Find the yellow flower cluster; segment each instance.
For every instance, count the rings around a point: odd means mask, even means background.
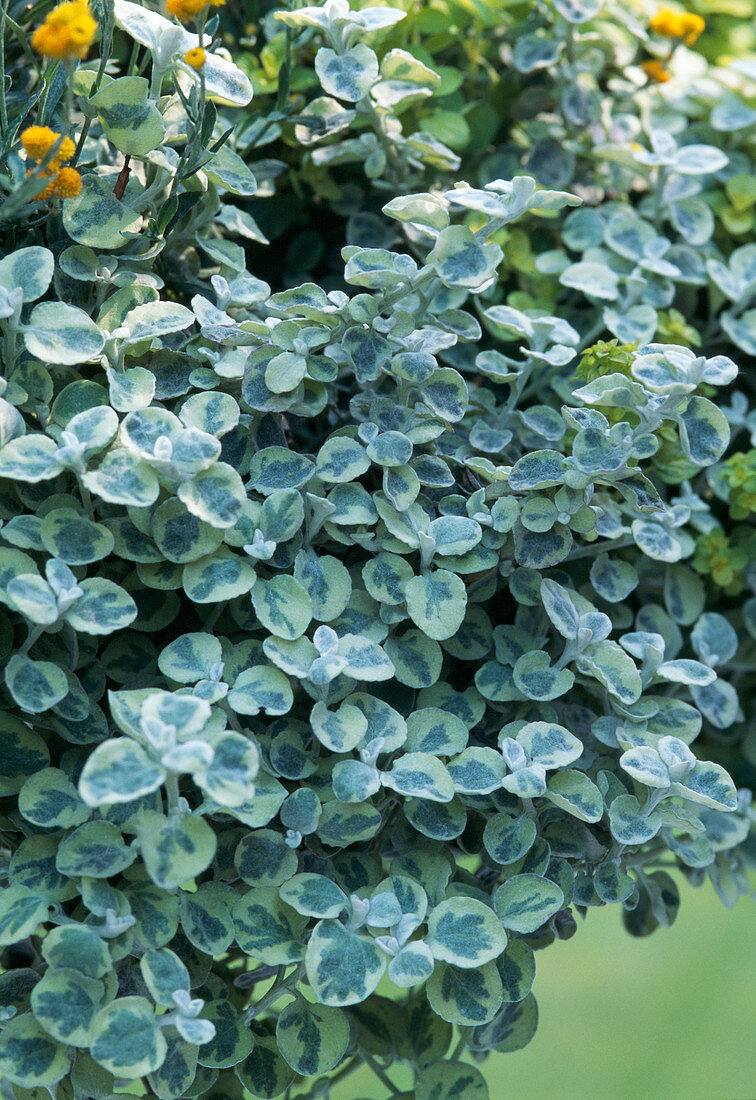
[[[54,194],[62,198],[76,197],[81,189],[81,176],[76,169],[66,166],[66,162],[75,154],[75,145],[71,138],[65,136],[60,142],[54,156],[41,172],[41,177],[49,181],[35,198],[39,200],[46,200]],[[21,138],[22,146],[27,155],[27,160],[41,164],[60,137],[60,134],[45,126],[32,126],[23,131]],[[30,168],[27,174],[31,174],[34,169]]]
[[[650,20],[650,27],[652,31],[664,37],[682,41],[687,46],[691,46],[698,39],[705,28],[705,21],[700,15],[689,12],[679,12],[665,8],[658,11]]]
[[[166,9],[168,13],[178,18],[180,22],[185,23],[191,22],[202,10],[209,2],[211,7],[219,7],[225,5],[225,0],[167,0],[166,5]]]
[[[47,16],[44,22],[35,31],[31,39],[32,46],[45,57],[66,60],[84,59],[97,31],[97,23],[90,10],[86,0],[69,0],[54,8]]]
[[[185,62],[193,69],[198,70],[202,68],[206,61],[206,51],[200,47],[196,47],[189,50],[184,56]]]
[[[670,79],[670,75],[664,66],[663,61],[656,59],[645,60],[640,66],[651,83],[667,83]]]

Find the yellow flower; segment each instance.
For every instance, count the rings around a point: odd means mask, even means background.
[[[80,193],[82,185],[81,175],[76,169],[68,167],[64,167],[60,169],[54,182],[54,190],[57,195],[64,199],[74,197]]]
[[[43,201],[49,198],[54,192],[57,174],[53,175],[52,179],[48,178],[52,175],[49,171],[43,171],[39,180],[41,189],[34,197],[36,201]],[[49,180],[43,187],[41,186],[44,179]],[[27,176],[33,174],[31,169],[27,172]]]
[[[175,16],[183,23],[187,23],[193,20],[208,3],[213,7],[219,7],[225,5],[226,0],[167,0],[166,5],[166,9],[168,13]]]
[[[190,49],[184,56],[184,59],[189,66],[196,70],[202,69],[206,61],[206,52],[200,47]]]
[[[670,81],[670,75],[665,68],[663,62],[657,59],[653,59],[642,62],[641,68],[651,83],[664,83]]]
[[[57,139],[59,135],[50,128],[45,126],[31,126],[24,130],[21,135],[22,146],[28,157],[36,161],[42,161]]]
[[[684,12],[680,13],[670,9],[661,9],[650,19],[650,27],[652,31],[664,37],[675,39],[682,41],[688,46],[692,45],[704,30],[705,22],[702,17],[694,13]]]
[[[62,140],[54,158],[51,162],[49,166],[51,170],[56,170],[69,161],[75,152],[75,144],[71,138],[65,136]]]
[[[199,13],[205,5],[206,0],[167,0],[166,7],[169,14],[173,15],[183,23],[191,22]]]
[[[700,36],[705,28],[705,21],[701,16],[694,13],[682,13],[681,20],[684,41],[687,46],[692,46]]]
[[[93,17],[86,0],[69,0],[54,8],[47,16],[44,22],[34,33],[31,40],[32,46],[45,57],[67,60],[81,59],[85,57],[97,31],[97,23]]]

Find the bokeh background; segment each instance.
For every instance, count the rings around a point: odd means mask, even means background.
[[[534,991],[539,1004],[539,1029],[530,1046],[517,1053],[493,1056],[484,1067],[493,1100],[751,1100],[756,1096],[756,907],[752,899],[744,897],[732,911],[725,910],[709,885],[694,889],[682,881],[680,914],[671,930],[660,929],[645,939],[634,939],[624,931],[618,905],[590,911],[574,937],[537,954],[537,972]],[[382,1100],[390,1094],[367,1070],[346,1080],[333,1100]],[[397,1084],[410,1089],[410,1081],[391,1070]]]

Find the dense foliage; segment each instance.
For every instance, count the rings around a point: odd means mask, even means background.
[[[0,812],[6,881],[0,897],[0,1093],[10,1099],[318,1097],[365,1062],[390,1090],[393,1064],[413,1066],[417,1100],[488,1096],[477,1060],[525,1046],[537,1028],[534,952],[570,935],[591,906],[620,903],[629,933],[643,936],[674,921],[680,896],[671,870],[713,885],[727,906],[747,890],[756,656],[756,422],[749,371],[756,357],[756,60],[717,61],[744,46],[735,0],[712,33],[698,11],[649,11],[631,3],[429,0],[395,9],[336,1],[285,10],[168,0],[166,15],[126,0],[75,0],[57,7],[6,2],[1,15],[0,379]]]

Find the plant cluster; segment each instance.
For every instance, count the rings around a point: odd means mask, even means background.
[[[535,952],[572,935],[590,908],[617,903],[633,936],[673,924],[680,900],[674,872],[713,886],[727,906],[748,891],[756,647],[756,421],[748,372],[756,355],[755,62],[706,63],[701,14],[577,0],[505,5],[437,0],[395,7],[334,1],[282,10],[169,0],[166,15],[128,0],[77,0],[54,7],[5,4],[0,15],[0,212],[6,249],[0,264],[0,780],[3,889],[0,895],[0,1094],[12,1100],[324,1097],[365,1063],[390,1093],[425,1100],[488,1097],[478,1061],[525,1046],[536,1032]]]

